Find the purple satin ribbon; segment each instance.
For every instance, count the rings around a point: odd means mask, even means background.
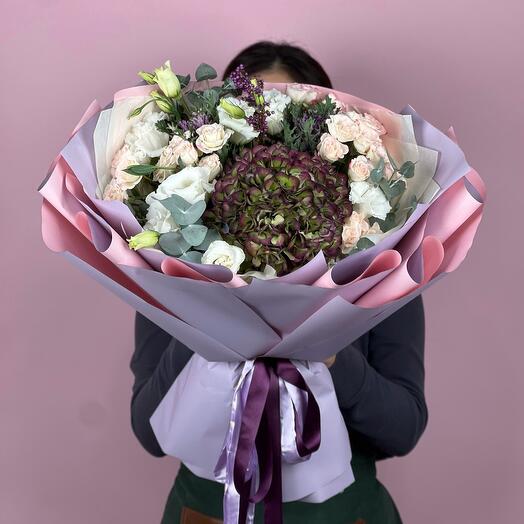
[[[307,397],[307,406],[302,424],[299,423],[299,415],[294,407],[295,420],[296,448],[299,456],[303,458],[318,450],[320,443],[320,410],[314,396],[296,367],[287,359],[260,358],[255,360],[253,372],[244,408],[242,414],[237,446],[234,458],[233,477],[234,485],[240,497],[238,524],[244,524],[248,518],[249,505],[264,500],[264,524],[282,524],[282,458],[279,378],[303,391]],[[257,453],[259,477],[258,488],[254,491],[251,463],[255,447]]]

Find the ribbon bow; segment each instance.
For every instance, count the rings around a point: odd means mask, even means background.
[[[236,393],[233,405],[231,422],[229,440],[229,450],[226,467],[227,472],[226,489],[224,500],[224,524],[242,524],[253,521],[254,504],[264,500],[264,524],[282,524],[282,456],[281,400],[282,393],[286,394],[286,388],[281,386],[283,381],[300,390],[306,396],[305,413],[301,404],[293,402],[295,458],[287,452],[289,460],[303,460],[320,447],[320,411],[317,401],[297,368],[287,359],[257,358],[251,369],[251,379],[246,396],[245,389],[249,381],[243,375],[239,393],[244,399],[239,399]],[[238,508],[232,509],[231,499],[233,490],[231,484],[237,492]],[[285,427],[293,422],[284,416],[282,423]],[[258,468],[258,487],[255,481]]]

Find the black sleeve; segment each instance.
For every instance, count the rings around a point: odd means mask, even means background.
[[[367,359],[355,342],[338,353],[334,364],[330,369],[342,414],[350,431],[358,441],[374,451],[377,459],[405,455],[413,449],[427,425],[428,415],[424,394],[424,353],[425,325],[422,299],[419,295],[368,332],[364,338],[367,342]]]
[[[193,352],[162,329],[144,316],[137,312],[135,318],[135,349],[130,363],[130,367],[134,375],[134,383],[132,388],[131,409],[131,425],[134,433],[144,448],[154,456],[160,457],[165,455],[160,447],[149,422],[150,418],[180,372],[191,357]]]

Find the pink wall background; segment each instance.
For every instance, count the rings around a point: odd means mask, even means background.
[[[130,430],[129,405],[132,376],[128,366],[133,351],[132,310],[43,246],[40,231],[38,184],[89,102],[96,97],[105,104],[116,89],[136,83],[135,71],[153,67],[169,57],[180,72],[191,71],[203,59],[221,67],[242,46],[263,37],[291,40],[309,49],[324,63],[336,87],[399,110],[408,103],[443,130],[452,123],[471,164],[482,174],[489,188],[489,201],[478,239],[463,267],[425,294],[427,321],[426,367],[429,426],[413,453],[378,464],[380,477],[393,495],[407,524],[440,524],[444,522],[515,524],[523,515],[524,433],[522,382],[524,359],[521,340],[522,312],[522,183],[520,163],[523,140],[524,76],[522,65],[524,3],[519,0],[492,2],[473,0],[410,1],[406,0],[343,0],[271,2],[221,2],[129,1],[3,0],[0,49],[2,78],[0,141],[2,152],[1,229],[2,263],[0,382],[0,523],[11,524],[157,523],[178,466],[173,458],[157,459],[145,454]]]

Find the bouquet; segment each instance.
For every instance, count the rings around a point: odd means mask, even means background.
[[[152,72],[139,72],[144,84],[116,92],[113,102],[103,109],[93,101],[38,189],[43,196],[42,231],[47,246],[65,257],[195,352],[149,421],[164,452],[179,457],[195,474],[225,483],[224,521],[229,524],[251,519],[255,501],[265,500],[266,522],[281,523],[281,502],[291,500],[322,502],[352,484],[351,447],[327,368],[321,361],[336,353],[461,264],[471,245],[482,215],[485,191],[481,178],[467,163],[451,128],[442,134],[409,106],[399,113],[345,93],[309,85],[267,83],[248,76],[242,66],[222,83],[211,66],[201,63],[193,78],[173,73],[169,61]]]

